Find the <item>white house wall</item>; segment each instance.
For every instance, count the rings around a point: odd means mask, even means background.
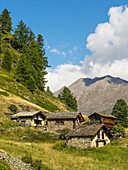
[[[106,142],[106,146],[109,142],[110,144],[110,140],[108,136],[105,132],[103,128],[101,128],[100,133],[100,139],[102,140],[102,130],[104,133],[104,139]],[[92,140],[91,145],[91,147],[96,147],[96,142],[99,138],[98,139],[98,134],[96,134]],[[104,142],[102,141],[101,141],[99,142],[98,143],[98,147],[103,147],[104,146]]]

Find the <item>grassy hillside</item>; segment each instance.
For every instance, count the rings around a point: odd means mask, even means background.
[[[97,148],[87,149],[81,150],[73,148],[68,148],[64,145],[66,141],[61,141],[57,139],[53,138],[52,138],[50,134],[44,133],[30,129],[16,128],[18,129],[13,129],[2,131],[0,137],[0,150],[5,151],[14,156],[18,156],[19,155],[22,157],[30,155],[34,159],[38,160],[42,160],[42,162],[45,166],[58,170],[63,169],[67,170],[71,170],[75,169],[82,170],[86,169],[97,170],[101,169],[103,170],[110,169],[116,170],[120,169],[123,170],[127,169],[128,159],[127,161],[128,155],[128,136],[124,139],[120,139],[116,141],[114,141],[110,144],[106,146],[101,148]],[[27,139],[22,139],[22,136],[26,136],[29,138]]]
[[[16,81],[14,77],[15,71],[15,64],[19,61],[21,54],[21,53],[12,48],[11,45],[3,40],[2,41],[2,53],[0,53],[0,113],[1,119],[0,117],[0,122],[6,122],[7,117],[2,113],[6,112],[10,112],[11,111],[7,108],[12,104],[18,107],[18,111],[26,111],[26,108],[29,108],[31,110],[40,110],[48,112],[63,111],[68,111],[66,106],[57,99],[57,98],[46,92],[45,91],[43,92],[37,89],[32,93],[24,86]],[[13,58],[12,71],[10,72],[8,72],[2,69],[1,66],[4,55],[7,48],[9,49],[11,54]],[[3,38],[12,38],[12,34],[8,33],[9,32],[4,31],[2,35]]]
[[[32,93],[24,86],[17,82],[16,81],[13,77],[13,74],[11,73],[7,73],[7,72],[0,69],[0,112],[2,113],[6,112],[10,112],[10,110],[8,110],[8,107],[12,104],[13,104],[17,106],[19,111],[25,111],[25,110],[28,106],[30,110],[40,110],[49,112],[60,111],[67,111],[67,110],[64,104],[59,101],[58,99],[46,92],[42,92],[37,89],[34,93]]]

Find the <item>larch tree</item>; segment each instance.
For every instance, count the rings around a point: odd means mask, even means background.
[[[58,98],[66,103],[72,110],[77,111],[77,100],[76,99],[71,92],[71,90],[70,90],[66,87],[64,87],[64,88],[60,94],[59,93]]]
[[[12,61],[12,57],[9,50],[7,49],[4,56],[2,63],[2,68],[8,71],[11,71]]]
[[[25,52],[28,44],[29,42],[29,40],[30,28],[26,26],[22,20],[21,20],[17,26],[17,27],[14,32],[14,37],[13,42],[14,40],[13,44],[18,44],[17,49],[19,52]],[[16,47],[14,46],[13,46],[14,48]],[[14,43],[15,42],[17,43]]]
[[[46,90],[49,94],[53,95],[52,91],[51,91],[49,86],[48,85]]]
[[[16,69],[15,77],[17,81],[26,86],[30,91],[34,91],[36,87],[36,82],[34,78],[35,73],[36,75],[36,71],[35,69],[28,61],[26,56],[24,55],[22,55]]]
[[[2,53],[2,33],[0,29],[0,53]]]
[[[2,27],[5,31],[10,32],[12,29],[12,24],[10,14],[10,12],[5,8],[2,12],[2,14],[0,16],[0,22],[2,25]]]
[[[111,114],[117,117],[116,123],[119,124],[120,124],[125,127],[128,127],[128,107],[126,103],[123,99],[118,99],[120,100],[117,100],[116,104],[114,106]]]

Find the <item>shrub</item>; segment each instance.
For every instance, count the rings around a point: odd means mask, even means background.
[[[27,163],[31,164],[32,167],[36,170],[42,170],[40,169],[47,170],[51,170],[49,168],[42,164],[42,160],[33,160],[31,156],[30,155],[28,156],[24,156],[22,159],[22,161]]]
[[[32,165],[33,166],[35,170],[40,170],[42,167],[42,160],[33,160]]]
[[[60,139],[64,140],[65,139],[65,135],[71,130],[69,128],[65,128],[61,131],[60,138]]]
[[[15,105],[12,104],[7,108],[10,109],[12,113],[16,114],[18,111],[18,107]]]
[[[0,91],[0,95],[6,96],[6,97],[10,95],[6,92],[2,91]]]
[[[23,162],[30,163],[32,166],[32,158],[29,154],[28,156],[24,156],[22,159]]]
[[[11,170],[10,166],[5,162],[1,161],[0,164],[0,170]]]
[[[121,124],[118,124],[114,126],[113,129],[113,133],[125,133],[125,129],[124,128]]]

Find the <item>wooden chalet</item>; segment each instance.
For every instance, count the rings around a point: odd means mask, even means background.
[[[116,117],[110,114],[106,114],[95,112],[94,113],[88,116],[91,122],[94,123],[104,124],[109,130],[111,130],[115,124],[116,118]]]

